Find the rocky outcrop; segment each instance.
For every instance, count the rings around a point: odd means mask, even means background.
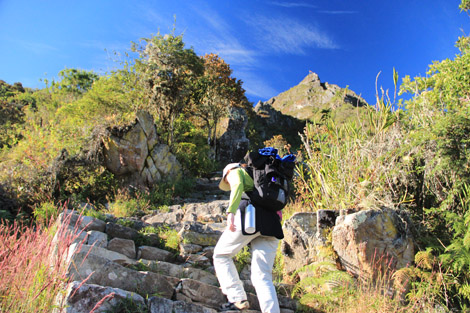
[[[368,210],[357,212],[340,212],[329,210],[320,210],[316,212],[309,212],[297,213],[285,222],[283,226],[285,237],[280,249],[284,255],[284,268],[287,273],[292,273],[308,265],[320,262],[328,261],[332,264],[336,264],[339,269],[345,270],[357,277],[366,278],[374,278],[374,273],[383,273],[385,269],[390,271],[411,265],[414,258],[414,241],[411,232],[411,221],[404,216],[399,215],[396,211],[384,208],[380,210]],[[331,254],[328,245],[334,249],[335,255]],[[330,232],[332,239],[327,239]]]
[[[180,164],[174,155],[169,151],[169,147],[165,144],[159,143],[159,139],[154,121],[152,117],[148,112],[137,112],[137,118],[134,124],[124,129],[111,129],[111,135],[104,140],[104,162],[107,169],[119,177],[124,177],[132,183],[139,186],[151,186],[163,180],[176,179],[180,177],[182,169]]]
[[[249,146],[249,141],[245,134],[245,130],[248,122],[248,118],[244,109],[242,108],[230,107],[228,117],[221,121],[219,131],[217,151],[218,160],[222,163],[226,163],[239,162],[244,157],[248,150]]]
[[[387,209],[379,210],[367,210],[348,215],[342,216],[336,220],[336,225],[332,232],[332,244],[339,257],[342,266],[348,271],[357,276],[368,277],[372,277],[375,273],[402,268],[412,264],[414,257],[414,241],[411,232],[411,221],[404,216],[399,215],[395,210]]]
[[[257,136],[264,140],[262,141],[270,139],[277,135],[282,135],[291,145],[296,146],[300,145],[300,138],[297,133],[302,132],[306,122],[301,119],[287,115],[274,108],[269,102],[263,102],[259,101],[254,108],[256,115],[252,118],[254,119],[253,126]]]

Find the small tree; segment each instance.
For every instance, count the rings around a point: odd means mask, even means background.
[[[189,105],[191,90],[197,77],[202,73],[202,62],[192,49],[186,49],[183,40],[183,35],[176,36],[174,33],[169,35],[161,35],[159,32],[156,36],[141,39],[141,44],[133,43],[132,50],[139,53],[140,58],[136,60],[136,71],[140,82],[144,88],[144,96],[148,104],[147,108],[156,118],[160,123],[163,130],[167,132],[167,143],[172,144],[174,133],[174,124],[176,119],[188,104]]]
[[[54,82],[53,80],[52,85],[53,90],[59,90],[71,95],[75,98],[73,100],[87,91],[90,90],[94,82],[99,79],[98,75],[91,71],[82,70],[76,69],[67,69],[67,68],[59,72],[60,81]]]
[[[216,151],[216,144],[217,125],[221,118],[227,115],[229,106],[240,107],[249,107],[241,81],[231,77],[232,71],[228,64],[216,54],[208,54],[202,57],[204,64],[204,74],[197,80],[195,91],[193,95],[193,105],[191,113],[202,120],[207,130],[207,143],[212,146],[214,151]]]

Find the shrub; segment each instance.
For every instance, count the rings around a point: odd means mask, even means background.
[[[120,189],[114,197],[114,201],[110,203],[108,212],[116,217],[130,217],[135,216],[142,212],[147,212],[151,209],[150,201],[139,192],[138,192],[133,195],[128,191],[124,189]]]
[[[176,197],[180,197],[183,198],[189,195],[194,189],[194,179],[190,178],[184,178],[179,180],[170,182],[163,182],[158,184],[153,187],[150,191],[142,193],[142,197],[147,201],[154,207],[167,206],[173,204]]]
[[[57,206],[52,202],[44,202],[35,208],[33,212],[33,215],[35,219],[36,223],[43,224],[41,225],[46,225],[48,221],[57,219],[58,213]]]

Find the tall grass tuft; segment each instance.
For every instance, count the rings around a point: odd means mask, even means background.
[[[57,295],[64,289],[67,282],[67,267],[63,260],[67,256],[70,245],[78,237],[66,231],[68,224],[67,218],[60,226],[55,226],[52,219],[44,226],[40,225],[35,227],[26,226],[16,222],[10,224],[0,223],[0,312],[51,312],[55,306],[54,302]],[[53,236],[57,230],[57,236]]]

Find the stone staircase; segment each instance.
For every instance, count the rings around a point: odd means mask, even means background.
[[[71,211],[62,213],[57,223],[62,226],[56,234],[57,239],[65,232],[76,235],[65,260],[69,270],[70,282],[66,291],[57,298],[58,307],[54,313],[72,313],[91,312],[96,305],[101,305],[93,312],[121,312],[125,306],[133,307],[132,312],[170,313],[209,313],[216,312],[220,305],[227,301],[219,287],[212,263],[213,249],[225,227],[225,209],[228,205],[229,194],[221,192],[218,188],[219,176],[209,179],[201,179],[196,182],[196,192],[189,199],[181,200],[169,207],[163,212],[157,212],[138,218],[126,219],[126,223],[119,223],[117,218],[108,215],[106,221],[81,215]],[[178,252],[162,249],[158,235],[141,232],[147,226],[172,228],[177,231],[180,243]],[[239,276],[244,283],[251,309],[244,312],[253,313],[260,310],[254,288],[250,281],[250,267],[245,265]],[[276,284],[282,313],[291,313],[296,311],[298,303],[289,297],[292,287],[284,284]]]

